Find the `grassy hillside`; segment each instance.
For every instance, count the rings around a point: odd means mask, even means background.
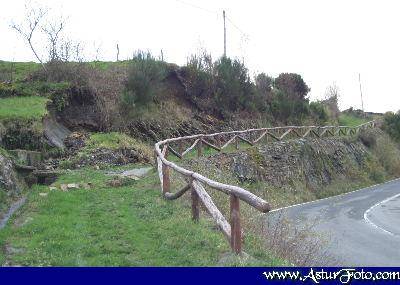
[[[339,125],[344,126],[352,126],[352,127],[360,125],[369,121],[371,121],[371,118],[361,118],[357,116],[351,114],[341,113],[338,119]]]
[[[39,120],[46,115],[47,111],[46,106],[48,99],[42,97],[34,96],[29,97],[13,97],[0,99],[0,120],[5,119],[20,119],[25,120],[34,119]]]
[[[13,62],[1,61],[0,59],[0,81],[22,80],[26,78],[28,75],[37,70],[40,68],[40,64],[33,62]]]

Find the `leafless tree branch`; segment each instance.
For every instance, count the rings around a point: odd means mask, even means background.
[[[14,23],[11,24],[11,28],[18,32],[28,44],[35,56],[42,66],[46,72],[46,68],[43,61],[38,54],[34,46],[33,41],[33,37],[35,32],[39,26],[40,23],[48,12],[47,8],[40,7],[36,7],[29,2],[25,3],[25,19],[20,24]]]

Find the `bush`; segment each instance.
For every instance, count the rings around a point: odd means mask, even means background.
[[[282,73],[275,79],[274,83],[275,87],[285,93],[288,98],[292,100],[305,100],[307,95],[310,90],[309,88],[302,78],[299,74],[291,73]]]
[[[309,106],[309,102],[306,97],[310,89],[300,75],[292,73],[282,73],[275,80],[264,73],[260,73],[254,79],[253,83],[250,78],[249,72],[244,63],[236,59],[231,59],[226,57],[222,57],[218,60],[213,62],[210,56],[205,53],[199,56],[196,55],[189,58],[186,66],[181,70],[181,74],[184,78],[184,85],[190,101],[196,105],[200,110],[212,110],[224,117],[229,116],[232,112],[245,111],[250,112],[257,111],[265,114],[270,111],[277,120],[288,123],[290,121],[301,122],[311,114],[317,120],[322,123],[326,122],[329,118],[326,108],[319,103],[315,103]]]
[[[15,86],[13,84],[3,83],[0,82],[0,98],[11,97],[11,96],[15,96],[16,94]]]
[[[287,124],[291,122],[300,123],[310,114],[309,105],[307,100],[292,100],[288,98],[287,94],[280,90],[275,89],[272,99],[271,106],[271,111],[275,119],[276,119]]]
[[[255,100],[257,95],[248,73],[248,70],[243,63],[238,60],[232,60],[226,57],[221,57],[215,64],[216,85],[215,88],[215,100],[219,110],[223,111],[226,109],[230,111],[236,111],[246,109],[254,109],[255,105]]]
[[[213,64],[211,56],[206,53],[204,53],[200,55],[193,55],[188,58],[187,63],[180,71],[181,75],[184,79],[185,83],[185,90],[188,97],[187,99],[191,101],[195,106],[201,110],[214,110],[214,85]]]
[[[143,105],[153,101],[155,97],[157,89],[160,87],[160,84],[166,75],[166,71],[165,64],[162,62],[157,60],[149,53],[138,52],[136,56],[131,60],[128,73],[128,77],[125,83],[125,89],[122,94],[122,106],[128,110],[132,110],[137,105]]]
[[[268,76],[264,73],[259,73],[255,78],[255,84],[257,91],[263,98],[266,102],[270,104],[272,100],[272,96],[273,94],[272,90],[273,88],[274,80],[272,77]]]
[[[205,53],[202,55],[193,55],[188,58],[187,65],[183,68],[183,72],[187,81],[187,91],[191,97],[210,97],[213,87],[213,65],[211,56]]]
[[[395,141],[400,142],[400,112],[395,113],[391,112],[389,112],[384,115],[383,126],[382,124],[382,129],[388,133]]]
[[[273,93],[270,105],[272,113],[276,119],[285,123],[293,122],[297,123],[301,123],[306,117],[310,115],[310,108],[308,100],[306,97],[310,89],[308,87],[300,75],[292,73],[281,73],[274,81],[274,87],[272,91]]]
[[[94,71],[94,67],[87,63],[67,62],[54,60],[46,63],[46,71],[39,69],[32,73],[30,77],[31,81],[33,81],[59,83],[67,82],[74,86],[87,87],[90,76]]]
[[[222,57],[214,63],[209,55],[204,53],[199,56],[195,55],[190,57],[187,64],[182,70],[182,74],[185,79],[185,87],[191,101],[202,110],[213,110],[223,116],[228,116],[230,112],[245,110],[249,111],[258,110],[265,110],[266,102],[264,94],[256,89],[254,84],[251,82],[248,70],[244,64],[238,60]]]
[[[325,98],[322,102],[327,108],[331,117],[335,120],[338,120],[340,113],[339,107],[338,104],[340,95],[340,91],[337,85],[334,83],[333,85],[329,86],[328,87],[325,94]]]
[[[365,131],[371,133],[371,135],[375,135],[376,139],[376,145],[372,148],[373,152],[377,157],[380,163],[391,176],[399,177],[400,173],[400,151],[397,144],[385,133],[381,134],[376,130],[376,134],[373,130]]]
[[[364,145],[369,148],[375,147],[377,142],[376,141],[376,134],[367,131],[363,131],[359,133],[359,138]]]
[[[4,129],[2,132],[2,138],[1,143],[4,148],[9,149],[15,149],[38,150],[43,150],[46,144],[43,138],[43,133],[41,121],[38,121],[34,119],[17,120],[13,119],[3,120],[2,124]]]
[[[329,117],[328,112],[326,107],[323,103],[319,102],[311,102],[310,105],[310,111],[312,116],[318,124],[322,125],[322,124],[326,123],[329,119]]]

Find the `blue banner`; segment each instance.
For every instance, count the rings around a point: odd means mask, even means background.
[[[165,284],[179,285],[208,284],[280,284],[392,284],[400,282],[400,268],[323,268],[319,267],[311,268],[298,268],[294,267],[276,268],[235,268],[213,267],[191,268],[146,267],[136,268],[104,268],[100,267],[88,268],[37,268],[15,267],[13,268],[1,268],[0,275],[2,284],[51,284],[55,285],[62,284]]]

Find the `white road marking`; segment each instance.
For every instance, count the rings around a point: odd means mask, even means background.
[[[366,190],[377,186],[382,185],[395,181],[400,180],[400,178],[396,178],[385,182],[383,183],[373,185],[363,188],[359,189],[349,192],[344,193],[334,196],[324,198],[317,200],[310,201],[302,203],[292,205],[275,209],[272,210],[266,213],[261,213],[264,214],[265,214],[281,210],[290,208],[304,205],[312,203],[314,203],[325,200],[343,196],[349,194],[354,193],[360,191]]]
[[[385,203],[400,196],[400,192],[399,194],[397,194],[384,200],[377,203],[365,211],[364,215],[364,219],[367,223],[376,228],[392,236],[396,236],[397,235],[393,233],[381,227],[380,227],[371,221],[368,217],[368,212],[369,214],[372,210],[380,205]]]

